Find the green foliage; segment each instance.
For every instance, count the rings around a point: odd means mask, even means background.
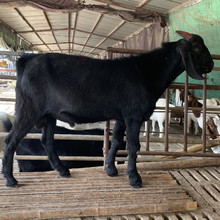
[[[30,45],[28,43],[21,39],[13,32],[7,27],[4,24],[0,23],[0,37],[2,37],[6,44],[15,51],[17,51],[18,48],[28,51],[30,50]]]

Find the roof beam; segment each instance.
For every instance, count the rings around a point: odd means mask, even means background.
[[[116,6],[122,8],[130,10],[134,10],[133,11],[137,9],[133,7],[122,3],[120,3],[116,1],[110,0],[112,1],[106,0],[92,0],[98,2],[105,4],[108,4],[112,6]],[[150,0],[146,0],[144,1],[148,1]],[[146,10],[147,12],[150,10]],[[141,5],[140,7],[142,7]]]
[[[98,46],[98,48],[93,46],[85,45],[85,47],[97,49],[102,50],[106,50],[103,48],[99,48]],[[73,42],[69,41],[71,42],[61,42],[58,44],[70,44]],[[37,47],[38,46],[42,46],[45,44],[33,44],[33,46]],[[75,45],[84,46],[84,44],[76,43],[74,43]],[[56,45],[56,43],[47,43],[47,45],[50,45],[48,46],[52,45]]]
[[[147,3],[152,0],[144,0],[140,3],[139,4],[137,7],[137,8],[141,8],[142,7]]]
[[[57,40],[53,31],[53,29],[48,17],[46,12],[44,10],[43,12],[44,16],[47,22],[49,27],[50,27],[50,32],[51,30],[54,39],[57,45],[61,52],[62,54],[62,49],[61,49]]]
[[[105,40],[109,39],[111,35],[115,33],[122,25],[125,25],[123,24],[127,22],[123,20],[120,24],[111,31],[105,38],[101,41],[100,42],[97,46],[96,44],[96,48],[94,48],[94,49],[90,51],[87,55],[88,55],[94,51],[96,49],[97,49],[97,47],[101,45]],[[121,42],[122,42],[122,40],[118,40]]]
[[[39,30],[23,31],[19,31],[16,33],[23,34],[30,33],[37,32],[35,33],[42,32],[49,32],[52,30],[48,29],[41,29],[43,30]],[[70,28],[70,29],[71,30],[80,32],[84,33],[89,34],[92,32],[85,31],[78,29],[74,28]],[[58,29],[53,29],[53,31],[65,31],[69,29],[69,28],[62,28]],[[105,38],[106,36],[98,34],[92,33],[93,34],[92,35]],[[111,40],[119,41],[123,41],[120,39],[110,37]]]
[[[98,55],[100,54],[94,53],[88,53],[94,55]],[[68,51],[70,49],[63,49],[63,51]],[[59,52],[59,50],[53,50],[53,52]],[[76,50],[73,51],[80,52],[82,51]],[[43,53],[47,53],[47,51],[43,51]]]
[[[188,7],[192,5],[197,4],[203,0],[189,0],[184,2],[183,3],[178,5],[177,7],[173,8],[172,9],[167,12],[170,13],[180,10],[185,7]]]
[[[71,22],[72,14],[70,13],[68,13],[68,42],[70,42],[70,37],[71,32],[70,27],[71,29]],[[69,45],[69,55],[70,53],[70,43],[69,43],[68,47]]]
[[[74,44],[75,35],[76,29],[75,31],[78,19],[78,12],[76,12],[75,16],[75,20],[73,30],[72,43],[72,51],[73,53],[73,49],[75,42]]]
[[[91,32],[87,38],[84,43],[84,46],[82,48],[80,54],[82,52],[85,47],[85,46],[92,35],[95,29],[101,20],[103,16],[103,14],[99,14],[99,16],[92,29]]]
[[[14,9],[25,22],[32,30],[32,33],[33,31],[36,35],[48,49],[51,51],[51,50],[46,44],[36,31],[32,26],[26,19],[20,11],[16,8],[14,8]]]

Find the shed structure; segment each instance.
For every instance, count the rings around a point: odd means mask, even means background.
[[[17,189],[9,189],[5,187],[3,178],[0,179],[0,219],[80,219],[148,219],[152,220],[201,219],[220,219],[220,169],[219,154],[214,154],[205,147],[220,144],[219,139],[206,142],[206,132],[203,128],[203,138],[186,134],[186,127],[175,124],[168,130],[168,124],[166,124],[165,138],[161,139],[147,135],[147,147],[145,143],[145,137],[141,136],[142,146],[146,152],[140,155],[138,167],[143,177],[143,188],[139,190],[130,189],[126,184],[127,180],[124,165],[119,166],[120,175],[114,179],[105,176],[103,168],[88,168],[71,170],[72,177],[68,179],[57,179],[55,172],[42,173],[19,173],[15,163],[16,179],[21,178],[23,185]],[[215,66],[212,72],[206,81],[200,83],[189,78],[189,86],[185,87],[185,79],[187,75],[182,74],[175,82],[183,84],[175,84],[167,91],[166,96],[172,88],[187,88],[201,98],[220,98],[219,92],[220,86],[219,76],[220,64],[220,50],[219,46],[220,34],[220,16],[218,10],[220,6],[219,0],[108,0],[60,0],[56,1],[48,0],[17,0],[0,1],[0,111],[13,112],[13,104],[15,99],[14,88],[16,77],[14,62],[18,56],[25,52],[39,53],[62,53],[86,56],[105,59],[109,58],[107,51],[119,51],[123,56],[129,51],[149,51],[159,47],[162,42],[178,40],[174,30],[182,30],[201,35],[214,58]],[[202,146],[196,156],[186,148],[196,144]],[[164,152],[164,143],[168,145],[168,138],[172,146]],[[184,144],[179,142],[176,137],[186,138]],[[171,159],[172,156],[184,156],[184,159]],[[119,56],[118,52],[112,52],[111,57]],[[108,123],[102,127],[108,132]],[[162,154],[165,158],[154,157],[158,154]],[[178,129],[182,132],[181,136],[175,133]],[[155,147],[157,153],[148,150]],[[32,138],[39,138],[39,135],[32,135]],[[5,136],[5,133],[0,133],[0,138]],[[204,94],[203,87],[207,88]],[[215,115],[220,113],[215,110]],[[105,136],[105,142],[109,138]]]

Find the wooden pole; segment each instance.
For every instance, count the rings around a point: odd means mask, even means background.
[[[103,147],[104,163],[104,170],[106,166],[106,161],[109,150],[109,141],[110,125],[110,121],[106,121],[106,124],[104,132],[104,140]]]
[[[185,102],[184,109],[184,152],[187,152],[187,131],[188,115],[188,74],[186,71],[185,76],[185,87],[184,102]]]
[[[220,166],[220,162],[219,158],[212,158],[210,159],[204,158],[200,159],[193,159],[181,160],[167,161],[155,162],[141,163],[137,163],[137,167],[140,169],[142,168],[152,170],[161,170],[180,169],[195,168],[200,167],[219,166]]]
[[[203,151],[204,154],[203,147],[203,142],[202,144],[198,144],[191,146],[187,148],[187,152],[194,152]],[[206,149],[210,149],[212,147],[220,145],[213,142],[210,142],[206,144]],[[179,156],[157,156],[157,158],[176,158]],[[183,152],[183,150],[176,150],[178,151],[174,151],[177,152]],[[216,140],[220,140],[220,137],[216,138],[218,139],[214,139]]]

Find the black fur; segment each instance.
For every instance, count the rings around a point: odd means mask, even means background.
[[[139,137],[140,128],[144,120],[148,120],[153,112],[157,100],[176,77],[186,69],[193,72],[188,74],[193,78],[201,79],[203,73],[207,73],[211,71],[213,67],[213,62],[209,52],[203,42],[202,38],[196,35],[192,35],[190,39],[182,39],[176,42],[164,44],[162,48],[153,51],[145,54],[120,59],[108,60],[93,59],[85,57],[60,54],[45,54],[34,56],[25,55],[20,58],[17,63],[16,108],[16,117],[14,126],[5,140],[7,145],[3,161],[3,174],[7,181],[5,185],[12,186],[17,186],[17,181],[13,176],[12,169],[13,155],[19,142],[35,124],[42,124],[43,132],[41,141],[48,153],[49,161],[61,176],[69,176],[69,170],[62,165],[55,152],[53,146],[53,136],[57,118],[70,124],[94,122],[115,119],[117,120],[111,148],[107,160],[107,174],[111,176],[117,175],[117,170],[114,164],[115,155],[121,143],[122,135],[126,129],[129,156],[127,172],[130,180],[130,185],[137,188],[141,186],[142,182],[137,170],[136,165],[137,152],[140,148]],[[199,52],[196,48],[200,48]]]

